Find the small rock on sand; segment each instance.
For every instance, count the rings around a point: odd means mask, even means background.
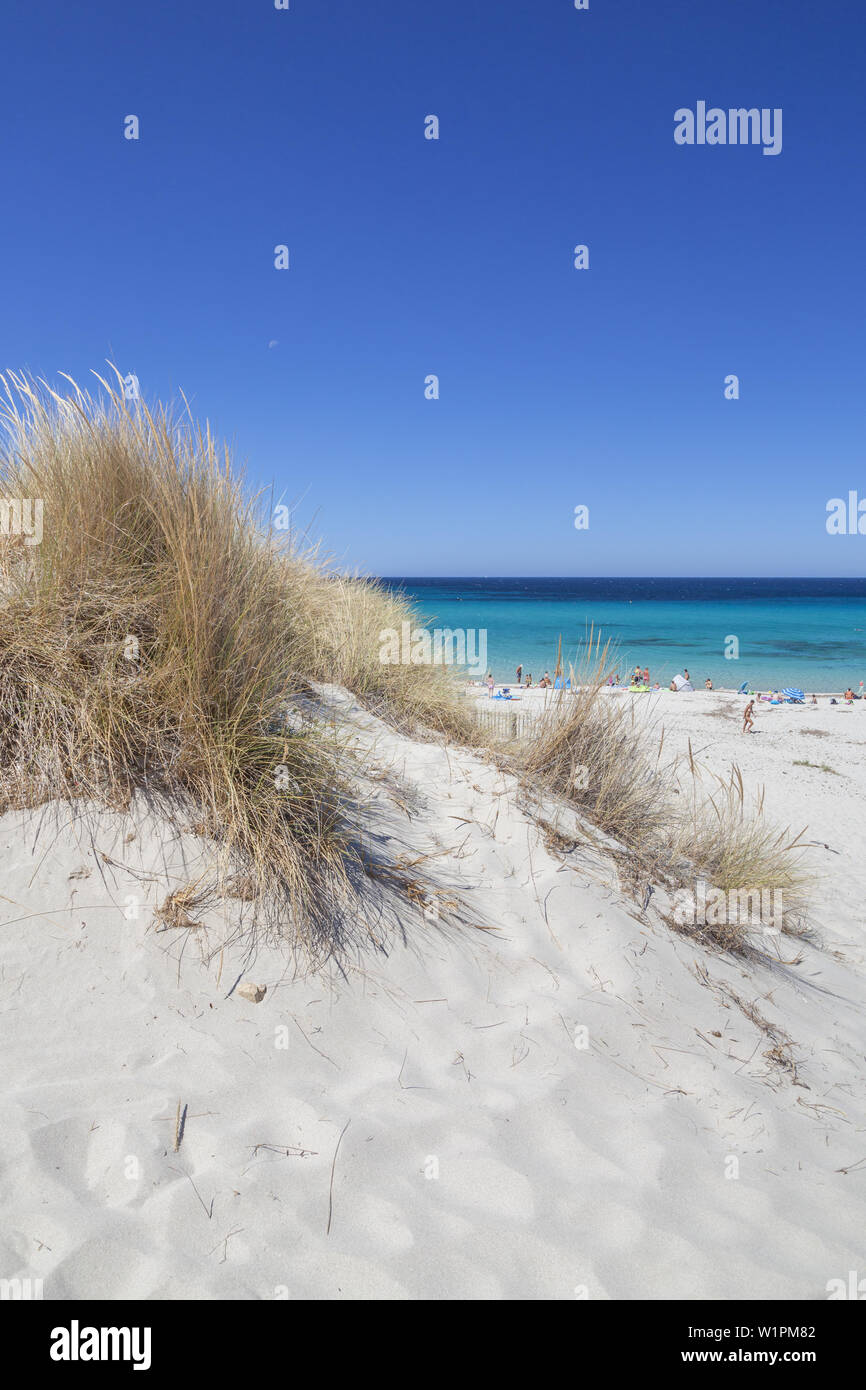
[[[267,990],[267,986],[260,986],[250,982],[244,982],[237,990],[237,994],[245,999],[255,1003],[261,1002],[265,996]]]

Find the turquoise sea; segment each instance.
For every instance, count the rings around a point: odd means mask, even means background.
[[[619,675],[624,676],[637,664],[650,667],[651,680],[666,684],[686,667],[697,688],[709,676],[717,688],[737,689],[744,681],[752,688],[802,687],[808,693],[837,692],[866,680],[866,579],[664,578],[551,579],[537,578],[386,578],[382,582],[413,597],[422,615],[441,628],[487,631],[487,667],[498,681],[513,681],[518,662],[536,683],[546,669],[553,674],[560,634],[564,663],[573,660],[593,625],[616,644]]]

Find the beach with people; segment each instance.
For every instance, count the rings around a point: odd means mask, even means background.
[[[641,683],[668,688],[675,677],[689,678],[695,687],[737,691],[743,687],[762,693],[793,688],[840,696],[850,684],[856,694],[866,676],[866,581],[862,578],[808,580],[796,579],[636,579],[580,577],[545,578],[389,579],[384,582],[413,601],[419,610],[440,628],[486,634],[488,667],[498,685],[515,684],[517,666],[537,685],[546,669],[555,678],[557,645],[561,642],[563,672],[592,639],[611,640],[612,669],[606,674],[629,686],[637,667],[641,673]]]
[[[811,912],[818,931],[866,966],[866,861],[860,852],[862,834],[856,811],[866,797],[866,699],[845,699],[845,692],[812,694],[805,700],[774,700],[770,691],[761,696],[718,690],[675,694],[661,689],[637,697],[633,689],[601,685],[600,696],[636,719],[641,741],[649,748],[661,748],[663,760],[681,769],[699,765],[701,784],[709,794],[734,773],[760,799],[770,822],[790,827],[793,836],[803,832],[807,857],[819,888]],[[532,739],[532,729],[572,697],[570,691],[523,690],[519,703],[500,707],[520,716],[522,737]],[[466,691],[483,713],[490,705],[471,684]],[[750,726],[744,739],[743,716],[751,705]],[[692,794],[690,774],[682,786]]]

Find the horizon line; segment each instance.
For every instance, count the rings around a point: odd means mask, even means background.
[[[523,579],[567,579],[576,581],[600,579],[643,580],[750,580],[859,582],[866,583],[866,575],[698,575],[693,574],[621,575],[486,574],[464,574],[376,574],[378,579],[481,579],[485,580],[504,579],[510,580]]]

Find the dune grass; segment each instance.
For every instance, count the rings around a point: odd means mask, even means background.
[[[616,664],[609,647],[593,655],[591,642],[588,653],[571,673],[572,691],[556,692],[540,718],[536,732],[516,758],[526,787],[554,792],[618,844],[622,878],[638,900],[647,900],[649,889],[661,884],[682,907],[685,899],[697,901],[693,919],[681,910],[670,918],[671,925],[727,949],[743,950],[767,939],[767,932],[802,935],[811,885],[803,865],[799,838],[765,820],[762,797],[749,804],[738,768],[726,780],[709,774],[689,755],[684,766],[664,759],[664,732],[652,729],[638,701],[611,699],[605,687]],[[706,889],[730,899],[725,908],[703,912],[698,905]],[[761,905],[759,913],[740,911],[740,897]]]
[[[522,773],[530,783],[546,787],[564,797],[605,833],[629,846],[648,844],[650,837],[661,832],[669,818],[669,799],[666,779],[659,770],[641,730],[639,710],[632,701],[624,703],[610,699],[604,689],[614,664],[609,645],[595,655],[587,655],[571,668],[571,690],[554,691],[522,760]]]
[[[728,908],[715,912],[709,906],[705,919],[683,924],[697,936],[734,950],[764,942],[780,932],[792,936],[806,936],[808,907],[813,889],[812,876],[804,866],[800,834],[766,820],[761,792],[748,798],[739,768],[732,767],[727,778],[704,772],[689,756],[689,790],[674,826],[672,863],[677,884],[694,899],[698,879],[728,898]],[[744,907],[744,899],[750,895],[755,904],[760,894],[760,911]],[[702,790],[709,777],[710,791]]]
[[[10,374],[2,378],[0,495],[42,503],[41,543],[7,524],[0,538],[0,806],[31,805],[53,798],[124,807],[139,793],[192,821],[216,845],[219,882],[245,881],[246,898],[265,904],[281,931],[318,959],[346,940],[372,881],[401,892],[400,866],[370,860],[357,793],[360,768],[355,754],[315,694],[315,683],[345,686],[364,707],[412,737],[444,739],[506,757],[533,793],[555,792],[618,844],[625,875],[638,897],[654,882],[681,890],[701,875],[719,889],[772,888],[785,892],[787,930],[801,920],[805,889],[793,842],[747,811],[741,782],[719,783],[707,795],[694,764],[686,796],[644,726],[639,707],[610,699],[604,690],[613,654],[590,647],[569,693],[553,699],[530,739],[504,753],[499,741],[485,735],[452,667],[381,661],[383,633],[421,625],[409,601],[374,582],[340,575],[275,527],[261,497],[251,497],[228,451],[186,415],[124,399],[121,389],[101,378],[95,395]],[[726,926],[708,937],[726,945],[744,945],[748,933]],[[402,883],[408,901],[423,900],[424,884]]]
[[[373,580],[352,578],[319,572],[318,603],[304,605],[309,622],[307,668],[312,679],[334,682],[349,689],[367,709],[414,737],[445,736],[455,742],[469,744],[478,740],[477,720],[463,695],[456,668],[445,664],[406,664],[379,659],[387,644],[382,641],[382,633],[401,633],[405,622],[414,630],[422,625],[410,601]]]
[[[42,543],[32,544],[9,523],[0,539],[0,795],[7,807],[55,797],[126,807],[135,792],[185,810],[219,847],[222,872],[244,872],[289,932],[316,954],[330,949],[357,904],[367,870],[352,792],[357,766],[327,720],[286,721],[287,706],[310,692],[310,680],[340,681],[396,722],[424,723],[440,734],[465,720],[454,680],[416,667],[379,667],[377,631],[406,619],[410,606],[373,585],[337,578],[271,528],[260,499],[248,498],[242,476],[208,430],[163,408],[124,400],[121,390],[102,379],[96,396],[70,383],[65,395],[22,375],[2,379],[0,493],[7,499],[37,499],[42,505]]]

